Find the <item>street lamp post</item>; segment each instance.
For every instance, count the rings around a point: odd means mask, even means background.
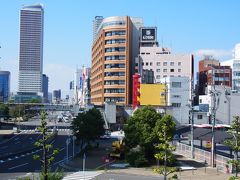
[[[84,152],[83,159],[83,172],[84,180],[85,180],[85,166],[86,156]]]
[[[72,136],[73,142],[73,159],[75,155],[75,144],[76,136]]]
[[[68,146],[70,142],[70,140],[71,139],[67,138],[66,143],[66,162],[68,162],[68,154],[69,154],[68,150]]]

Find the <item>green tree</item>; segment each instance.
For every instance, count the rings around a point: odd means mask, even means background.
[[[158,113],[156,111],[153,107],[149,106],[145,106],[145,107],[137,109],[134,113],[132,117],[131,117],[127,120],[127,124],[124,128],[126,145],[129,151],[134,148],[138,146],[140,146],[140,150],[144,152],[144,156],[148,159],[154,159],[154,150],[155,152],[154,144],[156,144],[158,140],[156,132],[152,130],[155,128],[157,122],[161,120],[161,115]]]
[[[104,121],[100,111],[95,108],[93,108],[86,112],[80,113],[78,115],[72,122],[71,127],[73,131],[73,133],[76,137],[77,138],[76,141],[81,143],[81,150],[84,144],[88,144],[92,141],[94,141],[99,138],[99,137],[105,133],[104,126]]]
[[[232,139],[229,139],[224,142],[232,151],[233,149],[234,155],[234,159],[229,161],[229,163],[231,163],[235,169],[235,177],[239,176],[238,175],[239,170],[240,166],[240,160],[238,158],[238,153],[240,150],[240,120],[239,116],[235,116],[233,120],[232,124],[228,132],[232,137]]]
[[[34,99],[30,99],[29,101],[26,102],[29,103],[42,103],[41,99],[36,98],[32,98]]]
[[[15,118],[24,116],[24,113],[25,109],[24,105],[17,105],[13,107],[11,107],[9,112],[10,116]]]
[[[9,116],[9,109],[8,105],[4,104],[0,104],[0,114],[5,116]]]
[[[51,173],[50,172],[50,167],[49,167],[54,158],[59,152],[59,150],[57,149],[53,149],[53,147],[50,143],[51,138],[56,134],[52,133],[48,133],[47,128],[46,116],[46,112],[41,111],[43,112],[40,113],[41,121],[41,126],[37,128],[41,133],[42,137],[36,142],[35,141],[35,146],[40,147],[42,150],[42,155],[34,155],[33,158],[40,161],[42,165],[42,174],[41,172],[42,177],[44,180],[48,180]]]
[[[161,120],[157,122],[155,127],[154,130],[158,136],[159,141],[157,145],[155,147],[158,151],[159,152],[155,154],[155,157],[156,159],[164,162],[164,165],[154,169],[154,171],[164,175],[164,180],[168,179],[167,178],[167,175],[177,170],[173,167],[169,167],[169,166],[171,162],[174,157],[173,156],[172,151],[176,148],[169,143],[173,140],[173,137],[176,129],[176,125],[174,121],[172,119],[170,115],[165,115]]]

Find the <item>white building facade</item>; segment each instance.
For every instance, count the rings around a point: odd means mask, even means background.
[[[166,84],[167,86],[166,94],[167,106],[167,113],[171,115],[175,121],[176,121],[181,124],[188,124],[189,122],[190,101],[191,95],[190,87],[191,81],[189,77],[179,77],[177,76],[173,77],[169,76],[171,77],[160,78],[159,83]]]
[[[154,74],[154,79],[155,83],[159,83],[161,78],[167,77],[178,76],[183,76],[191,78],[193,74],[193,55],[191,54],[171,54],[171,52],[169,49],[155,46],[151,47],[140,47],[140,54],[138,58],[136,58],[136,64],[138,71],[141,71],[141,69],[149,70],[153,70]],[[140,73],[141,75],[141,72],[137,72]]]
[[[21,9],[20,16],[20,42],[19,65],[19,92],[35,92],[37,93],[42,92],[42,83],[43,61],[43,32],[44,14],[44,10],[42,5],[34,5],[30,6],[25,6]]]
[[[238,91],[239,93],[240,91],[240,43],[238,44],[236,44],[234,52],[234,55],[235,57],[233,61],[233,68],[232,66],[233,70],[232,72],[233,76],[232,74],[233,84],[232,82],[233,89]]]
[[[232,121],[234,116],[240,116],[240,110],[239,106],[240,98],[240,93],[239,93],[235,91],[231,90],[231,88],[226,86],[215,86],[215,91],[212,86],[208,86],[208,94],[199,96],[199,106],[204,105],[208,106],[208,115],[211,116],[211,110],[214,104],[213,101],[213,97],[210,92],[215,92],[216,102],[215,100],[216,114],[216,123],[221,124],[231,124]]]
[[[90,104],[90,73],[91,69],[83,66],[82,68],[77,68],[75,73],[74,74],[74,80],[70,82],[70,104],[73,104],[78,105],[81,107],[83,107],[89,104]]]

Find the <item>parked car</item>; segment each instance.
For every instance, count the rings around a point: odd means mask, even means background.
[[[65,123],[68,123],[69,122],[69,118],[65,116],[64,115],[63,119]]]
[[[62,122],[63,120],[63,116],[62,115],[58,115],[57,118],[58,122]]]

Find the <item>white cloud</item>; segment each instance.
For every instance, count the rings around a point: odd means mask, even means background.
[[[192,53],[197,56],[202,57],[205,55],[209,55],[214,57],[215,58],[220,59],[224,58],[228,57],[226,58],[231,58],[233,53],[233,51],[231,50],[214,49],[213,49],[198,49],[200,50],[196,50],[196,51]]]

